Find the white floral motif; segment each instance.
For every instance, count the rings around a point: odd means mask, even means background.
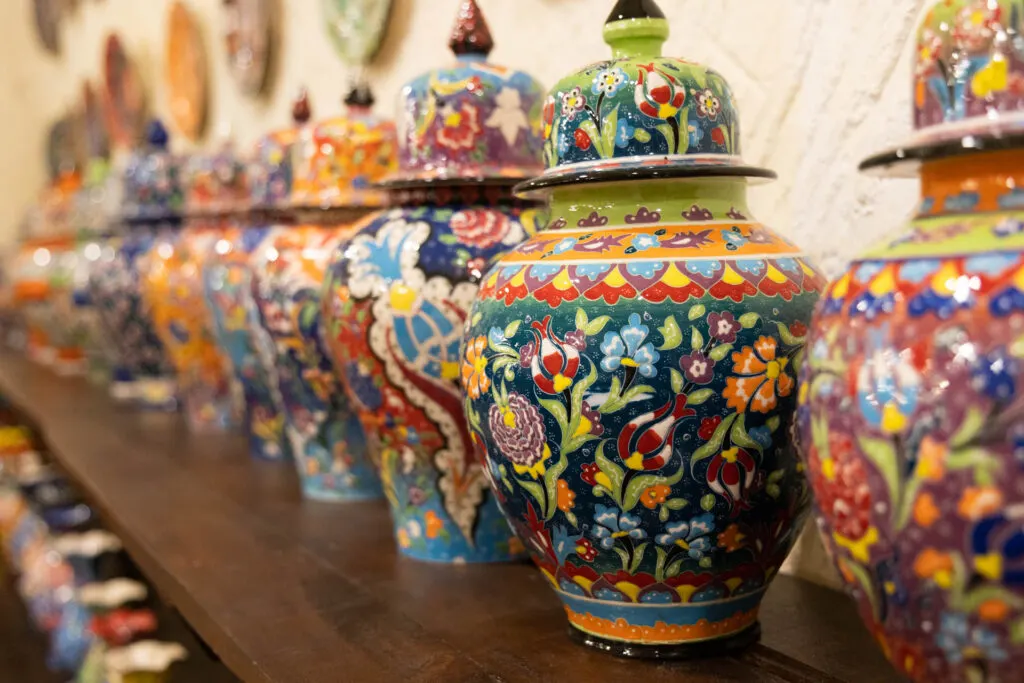
[[[527,114],[523,111],[520,92],[513,88],[505,87],[499,93],[496,98],[497,107],[484,124],[489,128],[496,128],[500,130],[508,145],[513,146],[518,138],[520,130],[527,128],[529,124]]]

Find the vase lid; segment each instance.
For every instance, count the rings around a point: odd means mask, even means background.
[[[268,132],[259,138],[248,161],[246,173],[249,190],[250,206],[255,209],[281,209],[289,206],[291,199],[293,178],[292,167],[292,148],[301,130],[307,126],[312,117],[312,109],[307,89],[302,86],[293,102],[291,112],[292,126]]]
[[[533,196],[558,185],[649,178],[735,176],[765,179],[775,178],[774,172],[744,163],[740,153],[740,120],[736,102],[727,80],[710,68],[683,59],[663,56],[661,50],[671,31],[667,18],[654,0],[618,0],[604,25],[604,40],[612,49],[612,58],[588,66],[562,79],[549,93],[543,108],[545,170],[542,175],[518,186],[517,193]]]
[[[226,138],[220,145],[219,149],[211,153],[196,153],[189,158],[186,169],[186,214],[191,216],[218,215],[242,210],[248,205],[249,190],[246,178],[246,166],[237,154],[232,140]]]
[[[156,222],[180,218],[184,208],[183,159],[173,154],[169,149],[169,134],[160,120],[154,119],[148,123],[144,141],[129,157],[123,174],[123,218],[130,222]]]
[[[373,186],[397,169],[398,132],[394,122],[377,115],[373,110],[375,98],[368,83],[357,81],[344,99],[346,107],[343,114],[323,120],[301,131],[295,145],[293,155],[293,180],[291,202],[294,207],[324,208],[359,207],[383,207],[386,202],[386,194]]]
[[[926,13],[916,32],[912,84],[913,134],[897,147],[875,154],[862,162],[860,168],[873,174],[909,177],[915,176],[921,162],[994,150],[1024,147],[1024,16],[1016,0],[937,0]]]
[[[526,73],[494,65],[487,60],[494,44],[489,27],[475,0],[464,0],[461,4],[449,45],[456,58],[454,65],[430,70],[405,85],[401,91],[399,107],[400,142],[398,170],[381,183],[388,187],[407,187],[425,184],[510,183],[536,175],[541,169],[540,117],[544,90],[535,79]]]

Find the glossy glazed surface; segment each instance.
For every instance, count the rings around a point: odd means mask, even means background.
[[[203,273],[204,296],[211,316],[211,331],[219,348],[229,363],[236,381],[240,383],[244,397],[246,430],[252,455],[261,459],[277,460],[290,458],[290,445],[284,436],[284,410],[279,388],[273,341],[261,324],[253,284],[254,258],[259,246],[272,230],[268,227],[248,227],[230,226],[210,247]]]
[[[273,342],[274,353],[265,369],[269,375],[276,370],[285,415],[285,431],[301,477],[304,495],[317,500],[342,501],[379,497],[380,487],[363,428],[338,384],[322,342],[321,289],[328,264],[341,244],[353,235],[354,226],[344,224],[333,226],[308,225],[276,227],[259,247],[254,262],[255,297],[262,325]]]
[[[332,266],[327,279],[324,306],[327,338],[337,373],[371,440],[391,509],[400,551],[418,559],[449,562],[501,561],[518,557],[522,547],[511,542],[509,530],[488,487],[463,418],[459,377],[459,348],[462,331],[480,276],[488,261],[534,231],[538,213],[532,205],[514,202],[499,188],[460,187],[442,191],[442,196],[426,190],[416,196],[417,203],[379,213],[363,222]]]
[[[1016,681],[1024,658],[1024,529],[1021,514],[1024,495],[1020,385],[1024,314],[1024,230],[1016,186],[1024,180],[1024,153],[1010,150],[965,160],[933,162],[925,167],[920,212],[900,235],[859,257],[828,289],[817,310],[801,392],[800,436],[817,502],[819,528],[866,622],[896,667],[916,681]]]
[[[572,626],[601,641],[666,646],[740,636],[755,624],[761,597],[793,544],[809,500],[788,430],[796,399],[795,372],[802,359],[806,325],[823,280],[796,247],[748,216],[745,180],[721,180],[637,182],[556,190],[550,226],[501,258],[484,279],[470,316],[461,368],[471,434],[501,507],[563,602]]]

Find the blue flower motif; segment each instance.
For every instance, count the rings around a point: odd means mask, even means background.
[[[750,259],[741,259],[734,262],[737,269],[755,276],[762,275],[766,269],[766,262],[762,260]]]
[[[692,559],[700,560],[713,549],[712,543],[709,536],[714,530],[715,515],[710,512],[697,516],[688,521],[682,521],[669,524],[664,527],[665,533],[657,535],[655,540],[659,545],[668,546],[676,545],[684,549]]]
[[[631,126],[627,119],[623,118],[618,121],[616,139],[616,146],[623,148],[627,147],[632,142],[635,132],[635,127]]]
[[[971,627],[965,614],[946,612],[940,617],[940,630],[936,637],[936,643],[943,651],[948,662],[955,664],[961,663],[964,658],[964,653],[968,648],[979,649],[983,658],[992,661],[1005,661],[1009,658],[1006,650],[1001,647],[1000,638],[996,633],[984,627]]]
[[[602,94],[607,97],[611,97],[623,87],[628,82],[628,78],[626,74],[621,68],[615,67],[616,68],[606,69],[601,71],[593,78],[592,89],[593,94],[598,95]]]
[[[726,248],[730,250],[735,250],[746,245],[749,239],[741,233],[730,229],[721,230],[721,235],[726,244]]]
[[[923,382],[921,376],[908,357],[887,344],[884,336],[888,331],[888,327],[884,326],[871,335],[871,350],[866,361],[861,365],[857,373],[858,403],[862,414],[868,422],[888,434],[900,434],[916,409]]]
[[[857,281],[864,282],[868,281],[880,272],[884,266],[882,263],[875,261],[869,261],[863,263],[858,266],[854,274],[854,277]]]
[[[567,558],[576,553],[576,545],[583,535],[572,535],[566,526],[557,526],[552,529],[552,543],[555,553],[558,558],[560,564],[564,564]]]
[[[575,272],[577,276],[591,280],[596,280],[605,274],[610,269],[610,265],[596,264],[583,264],[575,267]]]
[[[576,238],[568,237],[561,240],[553,249],[553,253],[557,254],[561,254],[571,250],[575,247],[578,241]]]
[[[507,340],[503,330],[496,326],[490,328],[488,335],[488,343],[497,345],[506,343]]]
[[[900,267],[900,278],[909,282],[917,284],[922,282],[927,278],[937,272],[942,263],[938,260],[926,259],[912,260],[905,263]]]
[[[1015,393],[1015,380],[1018,370],[1017,361],[1007,354],[1004,348],[998,348],[986,355],[978,358],[972,371],[972,383],[977,390],[985,394],[994,400],[1004,402],[1012,399]]]
[[[660,246],[659,238],[655,235],[651,234],[639,234],[634,236],[631,242],[631,246],[638,252],[653,248]]]
[[[718,270],[722,268],[721,262],[716,259],[709,260],[696,260],[685,263],[685,269],[690,272],[709,278],[714,277]]]
[[[604,549],[610,549],[614,546],[616,539],[626,537],[636,540],[643,540],[647,536],[645,531],[639,528],[641,521],[639,517],[628,513],[622,512],[615,508],[598,504],[594,508],[595,512],[594,516],[595,526],[593,532],[594,537]]]
[[[606,372],[615,372],[620,366],[635,367],[641,376],[652,378],[658,373],[654,365],[660,360],[660,355],[651,342],[644,343],[650,331],[649,327],[642,324],[639,314],[634,313],[630,315],[627,325],[618,332],[610,331],[606,333],[600,347],[604,356],[600,363],[600,368]]]
[[[691,148],[698,148],[705,134],[704,130],[702,126],[690,126],[689,130],[690,144]]]

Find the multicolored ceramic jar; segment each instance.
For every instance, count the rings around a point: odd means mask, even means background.
[[[297,183],[292,205],[316,200],[318,209],[307,213],[310,223],[277,226],[258,248],[254,262],[254,287],[262,326],[272,341],[273,351],[267,371],[275,371],[284,408],[285,430],[301,476],[304,495],[316,500],[343,501],[380,497],[380,486],[363,429],[338,384],[323,344],[321,312],[321,289],[329,261],[354,232],[354,221],[379,206],[380,194],[360,189],[393,169],[397,142],[394,124],[371,114],[369,91],[356,91],[350,98],[346,117],[315,128],[314,134],[323,137],[321,152],[306,154],[296,149],[295,159],[305,160],[294,166],[294,177],[308,179]],[[349,158],[342,160],[325,151],[332,144],[345,149]],[[329,145],[324,130],[335,130],[339,136]],[[305,188],[312,188],[312,195],[303,194]]]
[[[758,638],[758,606],[800,529],[810,497],[788,432],[796,401],[795,372],[802,359],[806,326],[823,281],[797,247],[751,217],[746,200],[748,178],[774,175],[740,162],[736,106],[725,80],[708,68],[660,54],[670,28],[654,2],[621,0],[604,28],[614,56],[556,84],[546,104],[548,171],[516,188],[523,195],[551,197],[553,223],[497,262],[484,278],[468,319],[461,369],[470,438],[501,508],[562,601],[577,640],[625,656],[675,657],[708,655],[741,647]]]
[[[189,161],[187,208],[190,216],[180,233],[165,232],[159,236],[153,247],[144,257],[141,267],[144,277],[142,292],[154,326],[175,369],[179,396],[190,428],[194,431],[221,431],[236,426],[239,410],[235,403],[236,392],[228,366],[215,341],[212,316],[205,304],[203,277],[206,261],[216,243],[226,235],[226,214],[239,208],[246,191],[243,168],[229,146],[211,156],[196,155]]]
[[[179,228],[183,200],[179,181],[180,161],[166,152],[167,134],[162,125],[155,121],[149,127],[146,147],[135,153],[129,162],[124,178],[124,223],[101,251],[99,262],[89,279],[90,292],[106,333],[114,343],[115,366],[112,373],[111,392],[114,398],[138,402],[141,406],[162,409],[176,408],[177,403],[173,369],[143,301],[141,268],[145,256],[158,240],[171,240]]]
[[[202,273],[205,299],[212,317],[212,331],[218,347],[229,363],[235,379],[241,386],[245,405],[245,429],[253,456],[261,459],[281,460],[290,458],[290,445],[284,434],[284,409],[280,389],[273,341],[262,325],[254,294],[253,275],[255,253],[272,230],[269,222],[290,206],[291,170],[291,147],[310,115],[308,99],[304,95],[297,101],[293,114],[295,127],[269,134],[259,141],[246,171],[249,180],[250,212],[237,212],[230,217],[223,233],[206,256],[206,265]]]
[[[459,346],[469,307],[487,262],[534,232],[538,205],[514,199],[507,178],[524,177],[539,169],[540,86],[527,75],[491,65],[484,59],[492,46],[488,29],[474,2],[465,2],[451,43],[458,59],[454,67],[430,71],[405,89],[403,110],[415,118],[404,141],[400,169],[388,181],[395,207],[363,222],[330,269],[324,302],[326,334],[338,375],[373,444],[401,552],[417,559],[448,562],[507,561],[521,555],[490,493],[464,421],[459,380]]]
[[[920,171],[921,201],[915,216],[898,235],[855,259],[827,290],[815,313],[801,387],[799,434],[817,504],[819,529],[866,623],[895,667],[914,681],[988,683],[1020,680],[1024,657],[1024,420],[1020,413],[1024,388],[1024,195],[1024,139],[1015,123],[1023,114],[1024,53],[1014,36],[1024,30],[1022,8],[1015,2],[948,0],[936,3],[919,30],[915,75],[915,136],[901,148],[872,157],[861,167],[901,175]]]

